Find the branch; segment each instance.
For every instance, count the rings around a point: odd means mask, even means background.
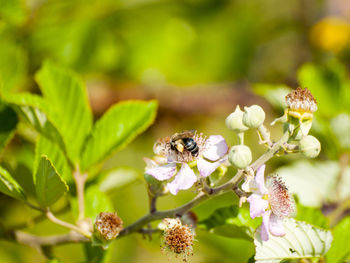
[[[206,190],[206,193],[200,192],[194,199],[183,205],[177,208],[169,210],[161,211],[156,211],[153,213],[145,215],[135,222],[122,230],[119,235],[119,238],[141,230],[143,226],[150,222],[168,217],[180,217],[188,211],[199,204],[211,198],[211,197],[236,188],[240,182],[243,178],[244,174],[244,170],[238,170],[235,176],[230,180],[224,184],[218,187],[214,188],[210,188]],[[278,142],[277,142],[267,151],[248,168],[252,169],[254,171],[273,157],[276,153],[280,151],[283,145],[287,141],[289,137],[289,133],[287,132],[283,134],[283,135]]]
[[[76,167],[76,169],[73,174],[74,179],[76,184],[77,195],[78,203],[79,214],[78,218],[78,222],[83,220],[85,217],[85,209],[84,192],[84,188],[87,177],[87,174],[81,174],[80,172],[80,168],[78,167]]]

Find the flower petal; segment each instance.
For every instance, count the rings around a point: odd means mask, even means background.
[[[263,195],[268,193],[268,191],[266,187],[265,186],[265,180],[264,175],[265,167],[266,167],[265,165],[261,165],[257,170],[255,178],[255,181],[258,187],[261,194]]]
[[[269,226],[270,233],[275,236],[284,236],[286,233],[284,229],[283,223],[283,219],[277,216],[273,213],[272,213],[270,217]]]
[[[250,204],[250,215],[253,220],[254,218],[262,215],[268,207],[268,201],[263,199],[261,195],[252,193],[247,199],[247,200]]]
[[[197,161],[197,167],[199,172],[202,177],[206,177],[213,173],[221,164],[221,163],[225,161],[225,159],[215,162],[210,162],[203,159],[204,158],[199,158]]]
[[[149,174],[159,181],[162,181],[167,180],[174,176],[176,172],[176,163],[169,163],[171,164],[156,166],[148,168],[146,167],[145,173],[148,174]]]
[[[228,146],[224,138],[220,135],[211,135],[206,141],[205,145],[204,150],[202,153],[204,157],[212,161],[216,161],[225,155],[228,151]]]
[[[191,168],[185,163],[183,163],[181,168],[180,170],[175,177],[175,179],[171,182],[167,184],[167,188],[168,188],[171,194],[175,195],[177,194],[179,190],[186,190],[192,187],[192,186],[197,180],[197,178],[195,174]]]
[[[262,216],[262,222],[260,236],[261,234],[261,239],[264,241],[268,241],[269,239],[269,225],[271,210],[264,212]]]

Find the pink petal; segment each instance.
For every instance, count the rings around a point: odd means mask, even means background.
[[[220,135],[211,135],[206,141],[203,153],[202,153],[205,158],[212,161],[216,161],[225,155],[228,151],[228,146],[224,138]]]
[[[191,168],[185,163],[183,163],[181,168],[180,170],[175,177],[175,179],[171,182],[167,184],[167,188],[168,188],[171,194],[175,195],[177,194],[179,190],[186,190],[192,187],[192,186],[197,180],[197,178],[195,174]]]
[[[275,236],[284,236],[286,233],[284,229],[283,223],[283,219],[277,216],[273,213],[272,213],[270,217],[269,228],[271,234]]]
[[[225,161],[226,160],[222,160],[215,162],[211,162],[207,161],[202,158],[199,158],[197,162],[197,166],[201,176],[204,177],[206,177],[213,173],[221,164],[221,163]]]
[[[268,193],[268,191],[266,187],[265,186],[265,182],[264,173],[266,165],[261,165],[257,170],[255,178],[255,181],[258,187],[261,194],[263,195]]]
[[[268,241],[269,239],[269,223],[271,211],[267,211],[263,213],[262,218],[261,233],[260,231],[261,239],[264,241]]]
[[[176,163],[173,163],[165,165],[150,167],[151,168],[146,168],[145,173],[148,174],[149,174],[158,180],[161,181],[167,180],[174,176],[176,172]]]
[[[247,200],[250,204],[250,215],[253,220],[254,218],[262,215],[268,207],[269,204],[268,201],[263,199],[261,195],[252,193],[247,199]]]

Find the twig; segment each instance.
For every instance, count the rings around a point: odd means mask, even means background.
[[[200,192],[194,199],[183,205],[177,208],[169,210],[161,211],[157,211],[151,214],[145,215],[135,222],[122,230],[119,237],[122,237],[138,231],[145,225],[153,221],[161,219],[168,217],[181,217],[185,213],[197,205],[201,203],[206,200],[210,199],[211,197],[233,189],[237,186],[242,179],[244,175],[244,170],[239,170],[236,174],[231,180],[220,186],[215,188],[211,188],[208,193]],[[283,134],[283,135],[278,142],[277,142],[266,152],[249,167],[254,171],[259,167],[265,163],[270,159],[278,152],[279,152],[283,145],[287,141],[289,137],[289,133],[287,132]]]
[[[85,231],[81,229],[77,226],[61,220],[55,217],[50,210],[47,210],[46,215],[48,219],[54,223],[77,232],[83,235],[88,238],[92,237],[91,236],[91,233],[85,232]]]
[[[75,180],[77,193],[78,205],[79,213],[78,218],[78,222],[84,220],[85,216],[85,209],[84,192],[84,188],[87,177],[87,174],[81,174],[80,172],[80,168],[77,166],[73,174],[74,180]]]
[[[155,212],[156,212],[157,208],[156,210],[156,206],[157,196],[149,195],[150,208],[149,209],[151,214]]]

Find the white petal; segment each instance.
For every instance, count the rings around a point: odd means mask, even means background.
[[[228,151],[228,146],[224,138],[220,135],[214,135],[209,137],[206,141],[203,153],[202,153],[204,157],[212,161],[216,161],[225,155]]]
[[[250,177],[248,177],[242,185],[241,187],[245,192],[249,192],[260,193],[259,189],[255,181],[256,180]]]
[[[268,192],[267,188],[265,186],[265,179],[264,177],[265,165],[261,165],[257,170],[255,178],[255,181],[258,187],[261,194],[267,194]]]
[[[284,229],[283,223],[283,219],[279,217],[277,217],[273,212],[270,217],[269,226],[270,233],[275,236],[284,236],[286,233]]]
[[[269,204],[268,201],[263,199],[261,195],[252,193],[247,199],[247,200],[250,204],[250,215],[252,219],[253,219],[262,215],[268,207]]]
[[[181,168],[180,170],[175,177],[175,179],[171,182],[167,184],[167,188],[168,188],[171,194],[175,195],[177,194],[179,190],[186,190],[192,187],[192,186],[197,180],[197,178],[195,174],[191,168],[185,163],[183,163]]]
[[[146,168],[145,173],[149,174],[158,180],[161,181],[167,180],[174,176],[176,172],[176,163],[170,163],[170,164],[158,166],[155,166],[150,168]]]
[[[213,173],[221,164],[221,163],[225,161],[223,160],[215,162],[211,162],[207,161],[202,158],[199,158],[197,162],[197,166],[201,176],[204,177],[206,177]]]
[[[261,234],[261,239],[264,241],[268,241],[269,239],[269,225],[270,215],[271,211],[267,211],[262,215],[263,221],[262,219],[261,231],[260,236]]]

